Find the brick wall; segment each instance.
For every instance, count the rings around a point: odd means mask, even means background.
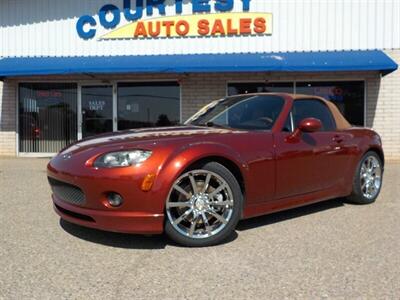
[[[369,79],[367,82],[367,92],[368,96],[367,101],[367,125],[374,128],[378,132],[381,134],[383,142],[386,158],[400,160],[400,70],[397,71],[385,76],[381,80],[377,79]],[[392,50],[385,52],[400,65],[400,50]]]
[[[312,73],[239,73],[209,74],[167,75],[163,74],[145,75],[104,75],[96,76],[97,81],[108,82],[122,80],[147,81],[166,80],[177,80],[181,83],[182,111],[182,117],[183,121],[212,100],[218,99],[226,96],[227,82],[254,81],[295,81],[322,80],[326,81],[355,80],[365,80],[367,96],[367,114],[366,125],[375,128],[382,136],[386,155],[388,159],[400,159],[400,110],[400,93],[395,86],[400,86],[400,70],[383,78],[376,72],[362,72]],[[0,155],[15,155],[15,145],[16,117],[15,107],[17,82],[7,80],[0,88],[1,119],[0,126]],[[85,76],[54,76],[52,77],[20,78],[20,81],[37,81],[41,82],[52,81],[76,81],[83,80],[88,81],[89,77]],[[400,59],[400,50],[387,52],[389,55],[399,63]]]
[[[15,103],[16,96],[16,92],[15,85],[11,82],[5,81],[4,83],[0,81],[0,156],[16,156],[16,101]]]

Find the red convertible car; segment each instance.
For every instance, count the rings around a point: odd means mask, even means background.
[[[54,210],[65,220],[88,227],[117,232],[148,234],[158,234],[164,232],[172,239],[180,244],[188,246],[207,246],[220,243],[233,232],[239,220],[342,196],[354,203],[367,204],[375,201],[381,189],[384,164],[384,156],[379,135],[370,129],[353,127],[346,121],[334,104],[321,98],[311,96],[282,94],[247,94],[214,101],[202,109],[181,126],[171,128],[141,129],[102,135],[80,141],[60,152],[48,165],[48,178],[53,194]]]

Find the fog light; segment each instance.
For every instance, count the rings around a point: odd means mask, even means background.
[[[123,200],[122,196],[116,193],[109,193],[107,197],[108,203],[113,207],[118,207],[122,205],[123,201]]]

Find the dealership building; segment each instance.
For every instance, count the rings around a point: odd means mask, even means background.
[[[145,127],[170,126],[183,122],[200,108],[213,100],[236,94],[258,92],[280,92],[317,95],[334,102],[353,125],[373,127],[381,134],[387,159],[400,160],[400,73],[397,69],[400,58],[400,1],[394,0],[295,0],[94,0],[88,1],[68,0],[1,0],[0,5],[0,156],[45,156],[52,155],[74,141],[100,133]]]

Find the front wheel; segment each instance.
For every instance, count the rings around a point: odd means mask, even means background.
[[[350,202],[358,204],[369,204],[375,202],[380,192],[382,184],[383,174],[383,163],[378,155],[374,151],[369,151],[363,156],[358,165],[355,176],[353,182],[353,189],[352,194],[347,198]]]
[[[209,246],[221,243],[229,237],[233,232],[240,218],[243,200],[243,198],[240,187],[236,179],[230,171],[221,164],[215,162],[211,162],[189,171],[180,176],[173,184],[166,202],[166,219],[165,230],[167,235],[173,240],[181,245],[193,247],[200,247]]]

